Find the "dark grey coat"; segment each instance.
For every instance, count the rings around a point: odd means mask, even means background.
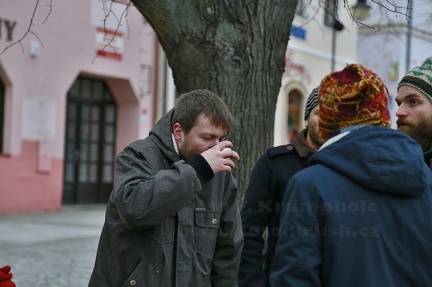
[[[235,286],[243,240],[241,222],[236,198],[237,186],[231,174],[219,173],[214,175],[204,158],[198,155],[187,161],[181,160],[174,148],[171,129],[172,110],[159,121],[146,139],[136,141],[128,146],[118,155],[116,163],[114,187],[107,206],[106,217],[99,244],[94,270],[88,287],[154,286]]]

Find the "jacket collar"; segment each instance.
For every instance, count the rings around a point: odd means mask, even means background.
[[[298,153],[300,157],[307,157],[314,153],[315,151],[307,145],[306,141],[307,131],[308,130],[304,129],[299,132],[299,133],[294,139],[291,144],[293,145],[295,149]]]

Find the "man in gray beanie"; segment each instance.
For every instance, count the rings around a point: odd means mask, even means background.
[[[425,161],[432,169],[432,57],[429,57],[421,66],[415,67],[408,71],[406,75],[401,80],[398,85],[396,101],[399,107],[396,113],[397,119],[397,128],[411,137],[420,144],[424,153]]]
[[[244,244],[238,277],[238,287],[269,286],[269,274],[275,247],[278,237],[279,221],[281,209],[280,205],[286,184],[295,173],[305,168],[308,160],[323,142],[318,129],[318,116],[319,108],[317,99],[318,93],[318,88],[314,88],[306,100],[304,117],[306,128],[301,131],[290,144],[270,148],[260,158],[253,169],[245,196],[241,214],[244,238]]]

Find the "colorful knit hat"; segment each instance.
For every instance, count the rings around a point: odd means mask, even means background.
[[[305,121],[307,119],[310,113],[318,104],[318,97],[319,87],[315,87],[309,95],[307,99],[305,108],[304,117]]]
[[[358,64],[349,64],[341,71],[335,72],[328,75],[321,82],[318,98],[320,108],[319,117],[319,130],[324,140],[328,140],[334,134],[344,128],[359,125],[378,125],[388,127],[391,125],[391,117],[388,108],[388,104],[390,97],[387,88],[377,74]]]
[[[398,90],[402,86],[410,86],[418,90],[424,94],[432,101],[432,56],[431,58],[426,59],[422,65],[422,66],[415,67],[408,71],[406,75],[402,78],[398,85]]]

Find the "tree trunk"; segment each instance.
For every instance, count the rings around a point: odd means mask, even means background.
[[[259,157],[265,150],[273,145],[274,118],[277,98],[284,70],[285,56],[292,21],[294,16],[297,0],[185,0],[181,1],[163,0],[132,0],[139,10],[154,29],[167,56],[168,62],[173,72],[174,81],[179,93],[199,88],[209,89],[217,94],[225,101],[237,120],[237,129],[231,134],[230,139],[234,145],[233,149],[239,153],[241,158],[234,173],[238,183],[241,200],[247,187],[251,171]]]

